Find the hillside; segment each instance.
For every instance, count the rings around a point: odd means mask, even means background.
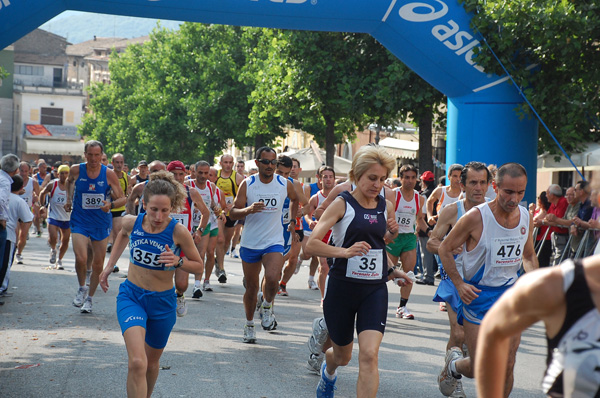
[[[109,15],[71,11],[66,11],[44,24],[40,28],[53,33],[67,38],[68,41],[74,44],[93,39],[94,35],[101,37],[114,37],[133,38],[147,35],[156,27],[159,20],[142,18]],[[161,20],[159,25],[171,29],[178,29],[181,22]]]

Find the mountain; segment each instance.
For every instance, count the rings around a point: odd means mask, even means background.
[[[182,22],[132,17],[101,14],[73,11],[66,11],[39,27],[42,29],[64,37],[70,42],[74,44],[93,39],[94,36],[103,37],[113,37],[131,38],[149,35],[159,22],[162,27],[177,30]]]

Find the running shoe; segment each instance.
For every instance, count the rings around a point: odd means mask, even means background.
[[[299,271],[302,265],[303,261],[300,257],[299,255],[298,258],[296,266],[294,273],[294,274],[298,274]]]
[[[62,260],[60,259],[59,259],[56,264],[55,268],[59,270],[64,270],[64,268],[62,264]]]
[[[119,268],[116,264],[113,268],[113,272],[112,270],[113,273],[117,273],[119,272]]]
[[[313,280],[308,280],[308,288],[311,290],[317,290],[319,289],[317,283]]]
[[[323,317],[313,319],[312,329],[312,333],[308,341],[308,345],[310,352],[316,355],[321,355],[323,346],[329,337],[327,328]]]
[[[218,282],[222,284],[226,283],[227,282],[227,278],[225,270],[221,269],[220,269],[217,274],[218,278]]]
[[[88,290],[89,289],[82,287],[81,286],[78,290],[76,295],[73,301],[73,305],[77,307],[82,307],[86,298],[87,298]]]
[[[325,375],[326,363],[323,361],[320,372],[321,376],[316,392],[316,398],[334,398],[334,392],[337,388],[336,389],[335,384],[337,379],[337,375],[332,381]]]
[[[272,304],[267,307],[263,303],[260,310],[261,324],[264,330],[272,331],[276,329],[277,325],[273,311]]]
[[[38,237],[38,238],[42,236],[42,231],[40,230],[38,231],[37,232],[36,237]]]
[[[213,290],[211,286],[209,281],[207,280],[203,282],[203,286],[202,288],[203,290],[208,292],[213,291]]]
[[[461,380],[457,380],[456,386],[454,392],[449,396],[452,398],[466,398],[466,395],[463,388]]]
[[[308,368],[309,370],[313,371],[318,375],[320,371],[323,361],[325,357],[325,354],[316,355],[312,353],[311,353],[309,358],[307,362]]]
[[[55,264],[57,256],[57,254],[56,250],[51,250],[50,254],[50,258],[49,260],[50,264]]]
[[[92,297],[90,297],[88,296],[83,304],[83,305],[80,310],[81,313],[92,313]]]
[[[451,349],[447,351],[445,359],[445,363],[441,373],[438,377],[439,391],[445,396],[449,396],[455,391],[457,384],[458,379],[463,378],[460,374],[458,378],[453,375],[450,369],[450,363],[458,359],[462,358],[462,353],[460,348],[456,347],[452,347]]]
[[[445,302],[440,302],[439,306],[439,310],[442,312],[447,312],[447,306]]]
[[[107,246],[106,252],[109,253],[111,253],[113,245],[112,243],[108,243]]]
[[[260,311],[261,306],[262,308],[263,298],[263,294],[264,293],[260,292],[257,294],[257,298],[256,311]]]
[[[188,311],[188,309],[187,304],[183,295],[177,297],[177,305],[176,310],[177,316],[182,317],[186,315]]]
[[[396,312],[396,317],[398,318],[414,320],[414,316],[410,311],[407,306],[403,306],[405,307],[398,307],[397,311]]]
[[[280,285],[279,288],[278,294],[282,296],[288,296],[288,293],[286,289],[286,285]]]
[[[47,228],[47,224],[46,220],[43,220],[42,225],[42,226],[45,230]]]
[[[238,256],[236,249],[232,249],[231,252],[230,257],[235,258],[239,258],[239,254]]]
[[[193,291],[193,293],[192,298],[197,299],[201,298],[203,296],[202,289],[200,286],[194,286]]]
[[[256,336],[255,329],[254,325],[245,325],[244,328],[243,342],[246,343],[256,343]]]
[[[17,264],[23,264],[23,259],[22,255],[18,254],[16,254]]]

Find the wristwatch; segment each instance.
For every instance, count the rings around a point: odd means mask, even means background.
[[[181,267],[183,265],[184,259],[185,258],[181,257],[180,258],[178,262],[174,267],[175,269]]]
[[[204,232],[204,228],[200,227],[198,227],[197,230],[200,231],[201,234],[205,233]]]

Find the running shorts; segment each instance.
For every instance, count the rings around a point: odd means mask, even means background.
[[[417,238],[415,234],[411,233],[407,233],[403,234],[399,234],[395,240],[386,246],[387,252],[396,257],[399,257],[402,253],[414,250],[416,250],[416,246]]]
[[[69,220],[65,221],[56,220],[51,218],[48,219],[48,224],[56,226],[61,229],[70,229],[70,222]]]
[[[273,245],[263,249],[252,249],[244,247],[240,247],[240,256],[243,261],[247,263],[256,263],[261,261],[263,255],[274,252],[283,254],[285,248],[281,245]]]

